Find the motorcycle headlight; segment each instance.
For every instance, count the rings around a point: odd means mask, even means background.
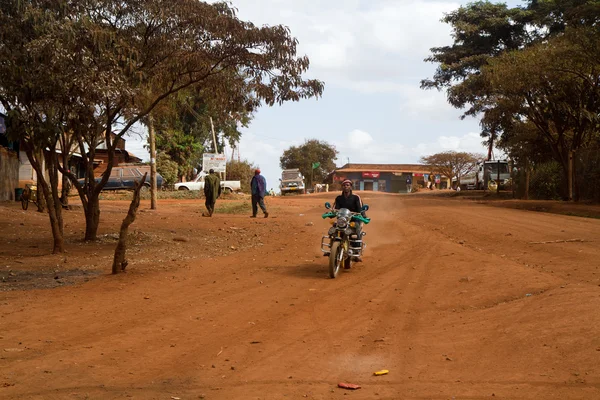
[[[337,227],[341,228],[345,228],[346,227],[348,223],[348,219],[345,217],[339,217],[337,220]]]

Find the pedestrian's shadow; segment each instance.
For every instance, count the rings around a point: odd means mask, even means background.
[[[301,264],[287,266],[284,268],[282,268],[278,271],[283,274],[296,277],[310,279],[324,279],[328,278],[328,267],[326,263],[322,262],[321,263],[317,262],[307,263],[306,262]]]

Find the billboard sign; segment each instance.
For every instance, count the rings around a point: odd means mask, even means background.
[[[202,170],[207,173],[211,169],[218,173],[225,173],[226,169],[226,157],[224,154],[208,153],[203,153],[203,159]]]

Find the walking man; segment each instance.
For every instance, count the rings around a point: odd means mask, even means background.
[[[204,183],[205,205],[207,209],[207,213],[203,213],[202,216],[208,217],[212,217],[214,211],[217,198],[220,197],[221,191],[220,179],[213,169],[209,169],[209,174],[204,179]]]
[[[251,181],[252,205],[252,218],[256,218],[259,205],[264,214],[264,218],[267,218],[269,214],[267,210],[264,202],[264,198],[266,194],[266,179],[259,173],[261,173],[260,169],[256,169],[255,174]]]
[[[407,193],[411,193],[412,189],[412,178],[409,174],[409,176],[407,176],[406,181]]]

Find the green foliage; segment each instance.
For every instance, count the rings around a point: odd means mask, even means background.
[[[241,191],[245,193],[250,193],[250,182],[253,176],[254,176],[254,172],[258,167],[246,160],[238,161],[232,160],[227,162],[226,167],[227,174],[226,179],[229,180],[239,180],[241,184]]]
[[[156,130],[156,147],[158,151],[167,155],[177,166],[177,177],[184,177],[191,178],[193,174],[193,168],[202,162],[202,155],[204,148],[194,135],[188,134],[178,126],[174,128],[165,128],[159,125]]]
[[[178,181],[178,167],[177,163],[172,160],[169,155],[161,152],[157,154],[157,159],[156,164],[157,172],[163,177],[164,181],[163,185],[170,188]]]
[[[280,165],[282,169],[289,169],[298,168],[308,181],[313,176],[313,183],[320,183],[324,181],[328,173],[336,168],[334,161],[337,157],[338,152],[333,145],[328,144],[327,142],[315,139],[305,140],[305,143],[299,146],[293,146],[286,150],[280,158]],[[318,163],[319,164],[315,169],[311,168]]]
[[[111,172],[116,146],[133,125],[144,121],[155,109],[159,118],[159,107],[183,90],[195,90],[216,112],[209,113],[224,133],[263,104],[272,105],[321,95],[325,85],[319,80],[302,78],[310,65],[307,56],[297,56],[297,41],[283,25],[259,26],[238,19],[232,4],[224,2],[209,3],[189,0],[84,0],[75,2],[3,0],[0,5],[0,102],[19,127],[19,138],[35,157],[35,149],[49,149],[53,155],[55,138],[62,131],[75,135],[85,169],[85,184],[80,184],[74,175],[68,175],[81,198],[86,216],[86,239],[95,240],[100,215],[98,197]],[[107,170],[96,184],[93,167],[96,149],[102,141],[108,152]],[[45,191],[57,193],[57,171],[66,172],[69,167],[49,160],[51,187]],[[41,129],[44,123],[55,129]],[[42,159],[31,164],[42,165]]]
[[[426,61],[438,63],[434,78],[421,81],[421,88],[447,90],[449,103],[458,108],[466,108],[465,115],[481,116],[482,135],[490,146],[499,145],[514,159],[533,162],[537,165],[545,164],[553,160],[561,166],[563,176],[567,174],[569,152],[584,148],[600,139],[600,60],[597,56],[600,52],[600,2],[589,0],[557,0],[539,1],[529,0],[525,7],[508,8],[505,4],[494,4],[487,2],[472,3],[447,15],[443,21],[452,25],[454,45],[430,49],[433,53]],[[558,193],[567,191],[565,186]]]
[[[566,197],[563,195],[561,196],[562,191],[561,190],[564,186],[563,182],[565,178],[563,171],[559,163],[551,161],[547,163],[536,165],[531,174],[530,181],[530,188],[529,192],[531,197],[537,199],[558,200]]]

